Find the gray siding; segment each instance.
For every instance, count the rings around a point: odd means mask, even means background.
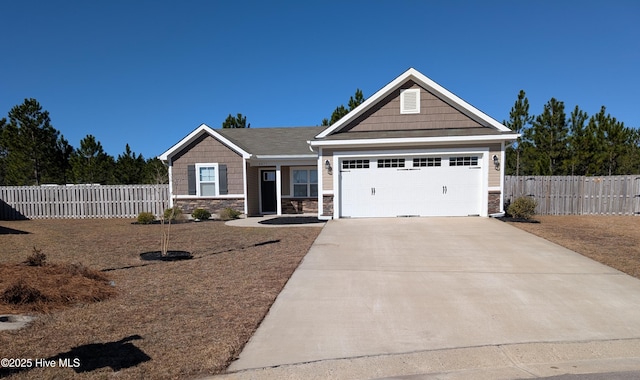
[[[410,81],[383,99],[376,105],[344,128],[341,133],[352,131],[356,132],[371,131],[405,130],[424,129],[469,128],[483,127],[478,123],[446,103],[414,82]],[[420,114],[400,114],[400,89],[420,88]]]
[[[291,185],[290,174],[290,166],[282,166],[281,169],[281,188],[282,196],[290,196],[291,191],[290,190]]]
[[[172,169],[174,194],[179,195],[188,195],[188,189],[187,166],[198,163],[217,163],[227,165],[227,172],[228,194],[244,194],[243,183],[243,161],[241,156],[209,135],[205,134],[197,139],[192,143],[186,146],[172,158]]]
[[[490,187],[500,187],[501,183],[501,172],[498,170],[496,170],[492,159],[493,155],[497,155],[501,161],[501,144],[488,144],[489,151],[488,160],[487,164],[489,168],[488,185]]]
[[[254,167],[247,165],[247,206],[248,210],[247,213],[251,216],[260,214],[259,199],[260,195],[259,186],[259,167]]]

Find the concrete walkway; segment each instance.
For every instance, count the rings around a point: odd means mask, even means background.
[[[640,368],[640,281],[561,247],[493,219],[479,218],[396,218],[388,219],[336,220],[328,223],[277,299],[264,321],[229,371],[241,371],[226,377],[259,378],[261,372],[321,365],[322,363],[367,362],[368,374],[362,372],[350,378],[371,378],[405,374],[446,372],[446,367],[457,373],[465,369],[509,368],[511,379],[528,373],[517,366],[519,356],[532,358],[531,363],[545,363],[550,356],[558,363],[599,359],[613,361],[626,370]],[[400,365],[372,364],[381,360],[401,360]],[[421,355],[426,361],[420,366],[415,364]],[[252,371],[247,369],[293,365]],[[580,350],[567,344],[583,345]],[[394,372],[385,372],[385,368],[396,368]],[[454,366],[445,365],[451,359]]]

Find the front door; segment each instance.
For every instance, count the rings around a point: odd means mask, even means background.
[[[261,180],[260,184],[261,188],[261,213],[275,213],[277,205],[276,196],[276,170],[262,170],[261,173]]]

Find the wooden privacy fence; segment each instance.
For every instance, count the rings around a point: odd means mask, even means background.
[[[135,218],[141,211],[149,212],[160,216],[168,205],[169,195],[169,185],[59,185],[49,186],[0,187],[0,220],[59,218]]]
[[[536,212],[541,215],[590,215],[594,214],[613,215],[640,215],[640,175],[626,175],[624,176],[606,176],[596,177],[574,176],[505,176],[505,202],[511,202],[521,196],[532,196],[538,203]]]

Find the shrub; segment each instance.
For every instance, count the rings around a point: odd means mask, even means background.
[[[198,208],[199,209],[195,209],[191,214],[194,219],[202,220],[206,220],[210,218],[211,217],[211,213],[207,210],[206,209]]]
[[[220,219],[223,220],[228,220],[237,219],[242,213],[238,211],[231,208],[227,207],[220,212]]]
[[[140,224],[150,224],[154,222],[156,218],[154,214],[150,212],[141,212],[138,216],[136,221]]]
[[[533,198],[529,197],[519,197],[512,202],[509,206],[507,211],[509,215],[518,218],[529,219],[535,215],[535,210],[537,203]]]
[[[183,216],[182,211],[179,207],[175,206],[173,208],[169,208],[164,211],[164,215],[163,215],[165,220],[169,220],[173,221],[182,220]]]
[[[45,254],[34,246],[32,254],[28,255],[26,260],[25,263],[30,266],[44,266],[46,263],[46,254]]]

